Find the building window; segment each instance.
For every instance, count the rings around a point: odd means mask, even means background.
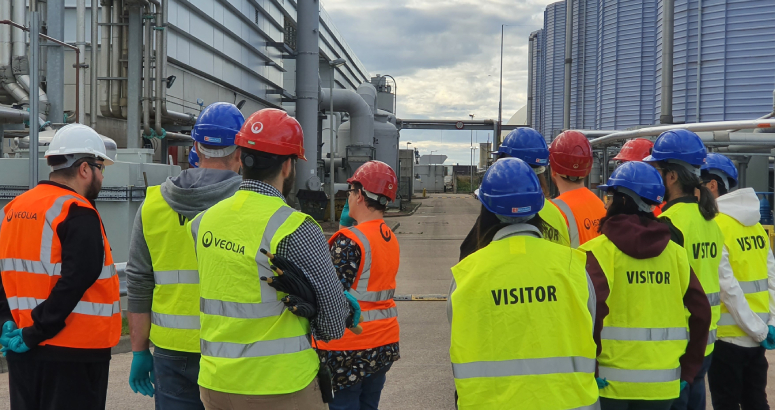
[[[284,25],[284,42],[291,50],[296,50],[296,27],[293,21],[286,17],[285,16]]]

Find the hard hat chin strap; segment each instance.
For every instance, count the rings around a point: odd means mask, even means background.
[[[386,197],[378,195],[379,194],[372,193],[364,189],[361,189],[365,196],[375,201],[376,201],[382,205],[385,205],[388,201]]]
[[[701,176],[701,170],[700,168],[681,160],[673,159],[669,159],[665,162],[672,164],[680,165],[686,169],[691,173],[699,177]]]
[[[654,206],[646,203],[638,194],[631,190],[627,188],[623,187],[615,187],[616,191],[621,193],[627,196],[631,199],[637,204],[640,211],[647,213],[653,212]]]
[[[77,161],[83,158],[91,158],[95,159],[98,158],[91,154],[81,153],[76,154],[67,154],[63,156],[67,159],[65,163],[53,166],[50,166],[52,172],[63,169],[72,167]]]
[[[197,153],[204,156],[206,158],[222,158],[230,155],[237,150],[237,145],[228,146],[221,148],[217,149],[213,149],[205,148],[201,143],[197,143]]]
[[[546,171],[546,167],[544,166],[538,166],[536,167],[531,167],[535,174],[538,175],[539,175],[545,172]]]
[[[517,217],[513,217],[498,215],[496,213],[496,216],[502,223],[513,224],[523,223],[528,221],[533,218],[534,215],[529,216]]]

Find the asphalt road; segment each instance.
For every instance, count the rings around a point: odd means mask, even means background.
[[[446,315],[446,302],[438,301],[398,301],[399,319],[401,327],[401,359],[394,364],[388,375],[380,406],[382,410],[454,409],[454,386],[448,352],[449,342],[449,326]],[[476,218],[480,204],[468,195],[437,194],[421,200],[422,205],[413,216],[390,218],[401,222],[396,234],[401,246],[401,263],[398,278],[397,295],[447,294],[451,278],[450,268],[458,261],[458,248]],[[153,409],[153,399],[131,393],[128,385],[128,378],[132,357],[131,352],[112,356],[107,409],[115,410]],[[9,409],[7,374],[0,374],[0,410]],[[775,381],[767,388],[771,406],[775,406]],[[775,380],[775,370],[770,368],[769,380]],[[769,360],[775,360],[775,354],[768,353]]]

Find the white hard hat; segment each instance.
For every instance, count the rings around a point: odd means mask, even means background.
[[[70,124],[63,127],[56,132],[47,150],[43,156],[47,158],[51,156],[66,156],[68,159],[66,167],[71,166],[77,159],[90,156],[102,159],[105,165],[112,165],[114,162],[107,154],[104,142],[97,132],[85,125],[79,124]]]

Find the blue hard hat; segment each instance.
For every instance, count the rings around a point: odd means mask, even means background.
[[[706,160],[706,164],[701,167],[702,171],[707,171],[716,170],[722,172],[727,177],[729,188],[735,188],[738,184],[738,172],[733,162],[727,157],[723,155],[715,153],[709,153]]]
[[[684,129],[674,129],[662,133],[655,142],[651,155],[643,159],[644,162],[650,162],[674,160],[679,160],[698,167],[704,165],[707,155],[707,151],[702,141],[698,135],[691,131]]]
[[[480,187],[478,196],[484,207],[494,214],[509,217],[520,217],[531,216],[539,212],[543,207],[545,202],[543,192],[536,174],[526,162],[517,158],[504,158],[495,162],[487,171],[484,176]]]
[[[190,166],[193,168],[198,168],[199,157],[194,146],[192,149],[190,150],[188,158]]]
[[[238,108],[231,103],[217,102],[206,107],[199,115],[191,133],[192,138],[198,142],[214,146],[231,146],[235,145],[235,136],[240,130],[244,122],[244,117]]]
[[[598,189],[605,190],[621,188],[626,188],[632,191],[646,201],[655,204],[659,204],[663,201],[665,189],[661,174],[652,166],[643,162],[631,161],[633,162],[627,162],[615,169],[605,185],[599,185]]]
[[[528,127],[521,127],[513,130],[505,137],[498,150],[498,154],[504,154],[509,157],[519,158],[531,165],[536,166],[547,166],[549,163],[549,151],[544,137],[537,131]]]

